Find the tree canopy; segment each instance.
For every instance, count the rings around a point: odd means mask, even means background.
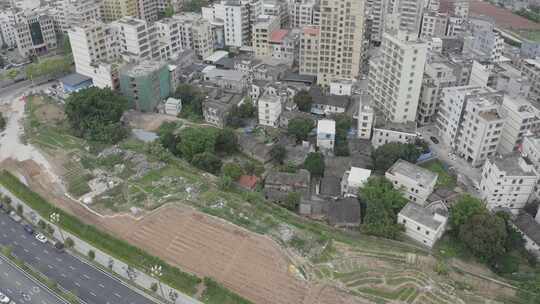
[[[202,103],[204,99],[204,93],[196,87],[192,85],[183,83],[178,86],[174,95],[175,98],[180,98],[182,102],[183,107],[181,115],[185,117],[193,116],[198,117],[203,117]]]
[[[3,131],[5,128],[7,124],[6,118],[4,116],[0,111],[0,131]]]
[[[304,90],[300,90],[294,97],[293,100],[297,106],[300,111],[306,112],[310,112],[311,110],[312,98],[308,91]]]
[[[457,203],[452,206],[450,210],[450,223],[451,227],[456,234],[459,233],[460,227],[470,219],[475,214],[487,212],[487,211],[484,205],[480,200],[469,195],[463,195],[457,202]]]
[[[128,100],[124,97],[117,94],[108,88],[102,89],[93,87],[74,93],[67,98],[65,108],[65,112],[71,127],[75,135],[89,140],[110,143],[115,143],[124,138],[127,134],[127,130],[122,125],[120,121],[124,111],[128,109]]]
[[[187,12],[196,12],[200,13],[202,9],[202,7],[204,7],[208,5],[208,0],[187,0],[189,1],[185,1],[183,5],[183,10]]]
[[[500,217],[487,212],[481,212],[473,215],[462,225],[460,226],[459,233],[459,238],[469,249],[476,256],[481,260],[486,262],[490,262],[499,257],[505,254],[506,250],[505,246],[507,235],[506,227],[504,220]]]
[[[307,139],[308,135],[310,132],[314,127],[314,122],[312,119],[308,118],[297,117],[290,120],[288,124],[287,130],[288,134],[295,137],[298,143],[299,142]]]
[[[229,177],[234,181],[238,180],[244,173],[244,172],[241,166],[235,163],[226,163],[222,166],[221,170],[223,175]]]
[[[348,137],[347,139],[348,132],[352,125],[352,118],[344,114],[339,114],[332,116],[336,123],[336,134],[334,152],[336,156],[349,156],[350,154],[348,144]]]
[[[413,144],[392,143],[388,143],[379,147],[373,151],[371,155],[373,162],[373,166],[375,170],[380,172],[384,172],[390,168],[398,159],[402,159],[410,162],[415,163],[418,158],[421,154],[421,148],[420,148]]]
[[[232,106],[227,118],[226,124],[231,127],[236,128],[245,126],[245,121],[250,118],[254,118],[256,108],[250,98],[246,98],[243,103],[239,106],[235,105]]]
[[[271,149],[270,151],[270,155],[273,161],[279,164],[283,164],[284,161],[286,156],[286,150],[284,146],[279,144],[275,144]]]
[[[196,167],[200,169],[204,170],[213,174],[216,174],[220,172],[220,168],[222,167],[222,163],[220,159],[215,156],[214,154],[208,152],[205,152],[194,155],[192,160],[191,163]]]
[[[370,177],[363,187],[359,189],[359,196],[366,206],[366,209],[362,229],[365,233],[388,238],[395,239],[399,236],[399,232],[403,230],[402,226],[397,223],[397,213],[407,204],[407,200],[403,197],[401,192],[393,188],[392,183],[385,178],[386,177]]]
[[[182,157],[191,162],[196,154],[207,153],[213,154],[215,151],[215,146],[216,138],[218,134],[218,130],[214,128],[201,128],[189,127],[182,129],[179,133],[180,141],[177,146],[177,148],[180,152]]]
[[[237,151],[238,147],[238,138],[234,131],[228,128],[218,130],[217,136],[215,140],[215,151],[219,154],[231,154]]]
[[[54,58],[41,60],[40,62],[31,64],[27,66],[25,71],[27,79],[33,79],[44,76],[51,77],[56,77],[70,72],[72,68],[72,61],[70,57],[65,57],[61,58]]]
[[[304,162],[304,168],[310,172],[312,176],[317,177],[322,177],[324,174],[325,165],[324,160],[324,156],[322,153],[318,152],[313,152],[309,153]]]

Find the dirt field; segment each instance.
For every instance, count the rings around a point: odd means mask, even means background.
[[[473,16],[486,15],[491,17],[495,19],[496,26],[507,29],[520,30],[536,30],[540,29],[540,24],[529,20],[518,15],[514,14],[509,10],[498,7],[487,2],[479,1],[470,1],[470,15]],[[443,5],[443,1],[441,1],[441,5]],[[444,1],[448,3],[448,0]]]
[[[142,129],[146,131],[156,131],[163,122],[178,121],[179,119],[173,116],[163,114],[153,113],[143,113],[132,111],[127,111],[124,115],[123,119],[128,122],[129,126],[136,129]]]
[[[28,182],[31,188],[70,213],[77,215],[83,221],[100,227],[161,258],[185,271],[189,271],[201,276],[211,276],[235,292],[257,304],[303,304],[368,303],[330,286],[306,282],[295,277],[288,272],[289,262],[277,243],[267,237],[250,232],[239,227],[188,208],[170,207],[161,208],[139,221],[127,215],[102,218],[75,202],[62,195],[62,190],[55,187],[46,176],[42,175],[40,168],[31,161],[20,162],[6,161],[0,166],[14,172],[20,172]]]
[[[36,106],[40,106],[35,112],[36,118],[42,123],[51,123],[56,124],[61,122],[65,120],[65,115],[63,110],[58,105],[54,104],[47,104],[42,106],[44,104],[37,99],[36,98],[34,102]]]

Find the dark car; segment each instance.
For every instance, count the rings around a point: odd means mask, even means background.
[[[61,242],[59,241],[55,243],[54,246],[56,250],[56,251],[61,253],[65,251],[65,245]]]
[[[432,136],[430,138],[433,143],[438,144],[439,142],[439,141],[436,137]]]
[[[25,226],[24,224],[24,229],[27,233],[32,234],[34,233],[34,230],[30,225],[26,224]]]

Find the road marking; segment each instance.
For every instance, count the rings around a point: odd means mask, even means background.
[[[53,266],[49,265],[48,266],[47,264],[48,268],[53,269]]]
[[[97,285],[101,287],[101,288],[105,288],[106,287],[102,284],[100,283]]]
[[[35,259],[39,261],[42,260],[40,258],[36,256]]]
[[[57,257],[56,259],[58,262],[62,262],[62,259]]]
[[[95,297],[96,297],[96,294],[90,291],[89,294],[90,292],[90,296],[91,295]]]
[[[32,245],[35,246],[38,244],[36,242],[32,242]]]
[[[68,277],[63,273],[60,275],[63,277]]]
[[[84,274],[83,273],[83,277],[87,278],[85,279],[90,279],[90,277],[88,275]]]
[[[23,250],[25,253],[29,253],[29,249],[28,251],[25,247]]]
[[[121,295],[117,294],[119,293],[114,293],[114,294],[116,297],[121,298]]]
[[[15,281],[15,282],[17,286],[21,286],[22,285],[19,281]]]
[[[19,245],[17,241],[13,241],[13,244],[17,246]]]
[[[74,284],[78,287],[82,286],[77,282],[74,282]]]
[[[74,267],[70,265],[69,267],[71,270],[75,270],[75,267]]]
[[[42,251],[47,254],[50,253],[45,249]]]
[[[23,234],[23,235],[20,236],[24,239],[27,239],[26,235]]]

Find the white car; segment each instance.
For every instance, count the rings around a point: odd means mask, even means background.
[[[4,303],[8,304],[6,303],[10,303],[10,298],[5,295],[4,294],[0,292],[0,303],[4,304]]]
[[[39,233],[35,235],[35,237],[38,241],[42,243],[46,243],[48,240],[43,234]]]

